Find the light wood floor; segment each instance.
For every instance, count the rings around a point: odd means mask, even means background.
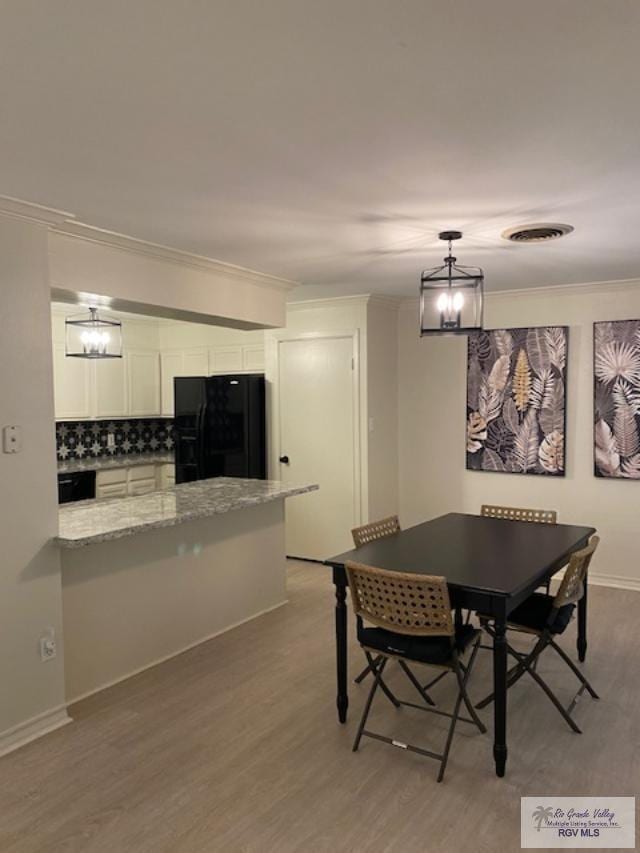
[[[333,589],[328,569],[314,564],[290,563],[290,604],[71,708],[74,723],[0,760],[0,851],[12,853],[90,851],[98,853],[199,853],[203,851],[257,853],[369,851],[376,853],[519,851],[520,795],[632,795],[640,789],[640,671],[637,648],[640,593],[591,587],[589,649],[586,670],[603,697],[600,703],[584,698],[575,712],[585,734],[573,734],[535,684],[523,681],[510,693],[509,756],[506,779],[498,780],[493,773],[490,735],[483,736],[470,726],[459,725],[444,783],[436,785],[436,762],[365,739],[358,755],[350,752],[355,725],[367,686],[351,688],[351,713],[347,727],[338,726],[334,707]],[[406,709],[397,712],[381,697],[371,725],[439,750],[445,726],[435,717]],[[541,661],[541,673],[569,699],[563,665],[550,656]],[[482,651],[470,692],[479,699],[490,686],[490,654]],[[453,692],[447,678],[433,693],[445,707]],[[412,690],[394,671],[389,679],[409,699]],[[361,664],[360,651],[353,645],[351,658],[352,676]],[[572,624],[563,642],[574,652],[575,628]],[[489,708],[481,714],[490,722]]]

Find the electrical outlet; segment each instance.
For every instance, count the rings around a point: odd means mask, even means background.
[[[115,435],[112,431],[107,434],[107,448],[114,448],[115,446]]]
[[[42,635],[39,642],[40,648],[40,657],[43,662],[54,659],[56,657],[57,651],[55,633],[54,629],[52,628],[46,630]]]
[[[7,454],[12,454],[19,453],[22,449],[22,430],[20,426],[14,425],[4,426],[2,431],[3,441],[3,452]]]

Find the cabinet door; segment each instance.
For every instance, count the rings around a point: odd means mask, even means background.
[[[109,359],[102,361],[93,362],[95,389],[95,417],[99,418],[127,416],[128,410],[126,364],[126,356],[119,359]]]
[[[55,407],[55,416],[57,420],[70,419],[86,419],[91,417],[90,384],[90,371],[91,365],[88,360],[75,358],[66,358],[65,353],[65,346],[63,342],[54,343],[53,352]]]
[[[207,376],[209,373],[209,362],[208,351],[205,349],[188,349],[183,351],[183,357],[182,376]]]
[[[155,351],[129,350],[126,354],[128,365],[128,380],[129,414],[133,416],[152,416],[160,414],[160,370],[159,353]]]
[[[210,351],[211,373],[235,373],[243,370],[243,355],[241,346],[229,346],[227,347],[216,347]]]
[[[264,370],[265,360],[264,346],[257,345],[243,346],[243,369],[247,371],[256,372],[261,372]]]
[[[159,488],[162,490],[172,488],[175,484],[175,465],[170,463],[166,463],[159,466]]]
[[[101,499],[127,497],[127,483],[117,483],[115,484],[108,484],[100,486],[96,486],[96,498]]]
[[[156,478],[153,479],[137,479],[129,482],[128,487],[128,496],[137,496],[155,493],[157,487]]]
[[[161,354],[160,358],[161,380],[161,393],[162,415],[169,417],[174,417],[174,377],[182,375],[183,356],[181,352],[167,352]]]

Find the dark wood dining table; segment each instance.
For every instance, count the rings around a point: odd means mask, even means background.
[[[392,571],[439,575],[446,577],[458,622],[463,608],[478,611],[493,619],[495,634],[493,645],[494,735],[493,751],[497,776],[504,777],[507,758],[506,726],[507,722],[507,664],[506,629],[509,613],[565,565],[573,551],[585,546],[595,529],[591,527],[523,522],[454,513],[450,513],[346,552],[325,561],[332,568],[335,587],[335,617],[338,715],[341,723],[346,722],[348,705],[347,636],[347,582],[345,564],[352,561]],[[587,647],[587,596],[585,583],[585,593],[578,606],[577,650],[580,661],[584,661]]]

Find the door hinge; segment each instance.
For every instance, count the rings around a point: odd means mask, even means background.
[[[353,372],[355,369],[355,360],[352,356],[351,363],[351,368]]]

